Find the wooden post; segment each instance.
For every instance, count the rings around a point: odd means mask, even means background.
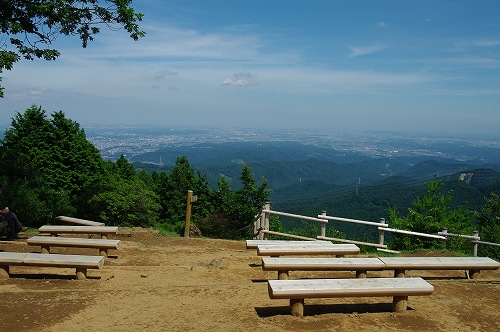
[[[46,246],[41,246],[41,253],[44,254],[50,254],[50,246],[48,245]]]
[[[393,311],[396,312],[403,312],[407,310],[407,308],[408,296],[394,296],[393,299]]]
[[[472,247],[473,252],[473,256],[476,257],[478,254],[478,243],[476,242],[474,243],[473,244],[473,249]],[[479,231],[475,230],[477,231],[473,231],[472,237],[473,236],[478,238],[473,241],[478,241],[480,240],[479,235]]]
[[[260,230],[262,226],[261,226],[264,222],[264,214],[263,210],[265,209],[265,204],[262,208],[261,212],[260,217],[255,220],[254,226],[254,230],[253,235],[254,233],[253,239],[257,239],[258,236],[260,240]]]
[[[265,217],[264,221],[263,228],[268,231],[270,230],[270,213],[265,213]],[[266,208],[266,210],[270,210],[270,202],[266,202],[265,206]],[[266,238],[267,240],[269,235],[266,232],[264,235],[265,240]]]
[[[285,271],[281,270],[282,271],[278,271],[278,280],[288,280],[289,278],[289,271]]]
[[[270,214],[267,212],[262,212],[261,219],[261,228],[265,230],[269,230],[269,218]],[[266,239],[268,238],[268,234],[264,233],[259,233],[259,239],[262,240]],[[267,202],[266,203],[264,206],[264,210],[269,210],[270,208],[270,204],[271,203]]]
[[[191,217],[191,212],[192,200],[193,192],[192,190],[188,190],[187,196],[186,211],[185,223],[184,236],[185,237],[189,238],[190,221]]]
[[[367,278],[367,271],[356,271],[356,278]]]
[[[469,270],[469,278],[472,279],[478,279],[480,275],[480,270]]]
[[[443,249],[445,249],[446,248],[447,236],[448,230],[447,228],[443,228],[441,236],[442,234],[445,238],[446,236],[446,239],[444,240],[442,240],[443,245]]]
[[[321,223],[321,235],[322,237],[326,237],[326,223]],[[326,216],[327,214],[326,215],[326,210],[322,210],[321,216]]]
[[[303,317],[304,313],[304,299],[290,299],[290,304],[292,316],[293,315],[297,317]]]
[[[397,278],[405,278],[405,271],[404,269],[400,270],[402,269],[396,269],[394,272],[394,277]]]
[[[108,257],[108,249],[102,248],[99,251],[99,255],[101,256]]]
[[[8,279],[10,278],[9,271],[9,265],[3,265],[1,266],[0,267],[0,279]]]
[[[86,280],[87,278],[87,269],[81,268],[76,268],[76,279],[79,280]]]
[[[382,225],[385,225],[385,218],[380,218],[379,221],[382,226],[379,229],[379,245],[383,246],[384,244],[384,226]]]

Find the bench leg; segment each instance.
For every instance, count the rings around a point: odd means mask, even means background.
[[[298,317],[303,317],[304,313],[304,299],[290,299],[290,303],[291,311],[292,315]]]
[[[278,271],[278,280],[288,280],[289,278],[289,271]]]
[[[469,270],[469,275],[470,279],[478,279],[480,275],[480,270]]]
[[[356,271],[356,278],[367,278],[367,271]]]
[[[100,249],[99,251],[99,255],[101,256],[108,257],[108,250],[106,249]]]
[[[408,296],[394,296],[393,301],[393,311],[396,312],[403,312],[407,310]]]
[[[9,271],[9,265],[3,265],[1,266],[0,267],[0,279],[8,279],[10,278]]]
[[[405,276],[405,270],[395,270],[394,273],[394,277],[397,278],[404,278]]]
[[[41,246],[41,253],[44,254],[50,254],[50,246]]]
[[[87,278],[87,269],[81,268],[76,268],[76,279],[79,280],[86,280]]]

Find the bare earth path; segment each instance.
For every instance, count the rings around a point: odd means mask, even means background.
[[[410,276],[422,276],[435,287],[435,293],[430,296],[409,298],[409,310],[405,313],[397,314],[390,312],[391,298],[306,299],[306,316],[302,319],[290,316],[287,300],[269,300],[266,280],[276,278],[276,273],[264,273],[259,266],[260,260],[253,251],[245,249],[245,242],[203,239],[168,238],[159,236],[152,230],[133,229],[130,236],[116,236],[122,243],[122,249],[111,252],[102,270],[89,270],[89,279],[85,281],[74,280],[74,269],[42,269],[34,267],[12,267],[12,279],[0,281],[1,298],[0,319],[0,331],[39,331],[43,332],[76,331],[293,331],[500,331],[500,271],[483,271],[478,281],[467,280],[463,271],[411,271]],[[36,252],[41,248],[27,246],[24,238],[11,243],[0,242],[0,251]],[[291,278],[316,277],[354,277],[354,273],[324,272],[296,272],[291,274]],[[55,248],[53,252],[96,255],[96,250]],[[372,272],[369,277],[389,277],[391,272]]]

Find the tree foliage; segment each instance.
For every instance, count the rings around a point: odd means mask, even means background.
[[[84,132],[77,123],[66,118],[63,112],[56,112],[52,114],[52,119],[48,119],[45,111],[40,107],[33,105],[22,114],[17,113],[12,122],[12,127],[6,131],[3,141],[3,151],[5,158],[6,168],[19,176],[27,175],[22,173],[36,171],[44,185],[54,190],[67,190],[71,195],[80,191],[86,183],[96,181],[103,172],[102,159],[98,150],[87,140]],[[8,164],[17,165],[21,164],[30,165],[31,171],[27,166],[17,170]]]
[[[103,174],[102,159],[98,150],[87,140],[84,132],[77,123],[65,118],[64,113],[58,112],[52,114],[52,119],[48,119],[44,110],[40,107],[33,105],[22,114],[17,113],[12,121],[12,127],[6,131],[0,147],[0,175],[11,189],[12,200],[10,206],[15,207],[19,217],[23,217],[24,222],[32,226],[46,222],[58,214],[70,214],[79,209],[86,209],[87,205],[79,206],[73,199],[82,195],[86,188],[92,188],[95,183],[100,181]]]
[[[490,196],[485,198],[485,205],[476,215],[478,223],[481,241],[496,243],[500,243],[500,196],[491,192]],[[494,246],[480,245],[479,248],[479,254],[482,256],[486,256],[500,259],[500,249]]]
[[[442,182],[435,178],[426,182],[427,192],[413,201],[413,207],[408,209],[407,215],[402,217],[398,216],[397,208],[393,207],[388,209],[391,227],[399,229],[429,234],[435,234],[446,227],[450,233],[469,234],[473,231],[474,220],[472,212],[467,210],[461,206],[452,209],[448,206],[452,198],[452,191],[445,194],[438,192],[442,187]],[[426,248],[431,248],[442,245],[439,241],[427,238],[401,234],[394,234],[394,245],[396,249],[412,250]]]
[[[240,179],[243,185],[239,190],[233,191],[224,177],[220,178],[218,182],[218,189],[215,195],[213,210],[207,218],[200,220],[200,229],[205,233],[214,236],[217,234],[222,234],[224,238],[241,238],[254,232],[252,226],[257,216],[267,200],[271,191],[267,187],[267,182],[264,178],[259,186],[257,186],[249,165],[245,163],[242,169]],[[277,228],[280,226],[272,225]]]
[[[69,0],[39,0],[35,1],[21,0],[0,0],[0,25],[1,29],[0,44],[0,74],[4,69],[11,70],[14,64],[22,58],[29,60],[39,59],[54,60],[61,55],[57,49],[50,47],[59,35],[72,36],[78,36],[84,49],[100,31],[100,26],[105,25],[114,30],[121,28],[125,29],[133,40],[137,40],[145,35],[145,32],[141,31],[138,24],[143,19],[143,14],[137,13],[131,6],[132,0],[81,0],[77,1]],[[0,85],[0,97],[3,97],[3,89]]]
[[[89,219],[102,221],[108,225],[146,227],[152,227],[159,218],[160,206],[156,193],[125,158],[121,156],[116,163],[109,161],[105,163],[106,174],[105,179],[100,190],[90,197],[89,202],[90,208],[86,215]]]

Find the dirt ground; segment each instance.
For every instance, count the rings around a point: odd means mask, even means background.
[[[246,250],[244,242],[193,238],[175,238],[163,237],[149,229],[132,229],[113,237],[122,241],[122,248],[110,252],[102,270],[89,270],[88,279],[83,281],[75,280],[75,269],[26,267],[11,267],[11,279],[0,280],[1,299],[0,318],[0,331],[38,331],[42,332],[81,331],[309,331],[500,331],[499,297],[500,293],[500,270],[482,272],[479,280],[467,280],[464,271],[411,271],[409,276],[422,276],[436,288],[431,296],[409,297],[409,310],[404,313],[391,313],[391,297],[375,298],[306,299],[305,318],[297,318],[290,314],[287,300],[270,300],[268,294],[266,280],[277,278],[277,273],[262,271],[259,258],[254,250]],[[0,251],[39,252],[40,248],[28,246],[25,239],[30,236],[26,234],[14,242],[0,242]],[[354,277],[354,272],[290,272],[290,278],[323,277]],[[63,253],[97,255],[97,249],[54,248],[53,253]],[[369,272],[369,277],[387,277],[393,275],[390,271]]]

